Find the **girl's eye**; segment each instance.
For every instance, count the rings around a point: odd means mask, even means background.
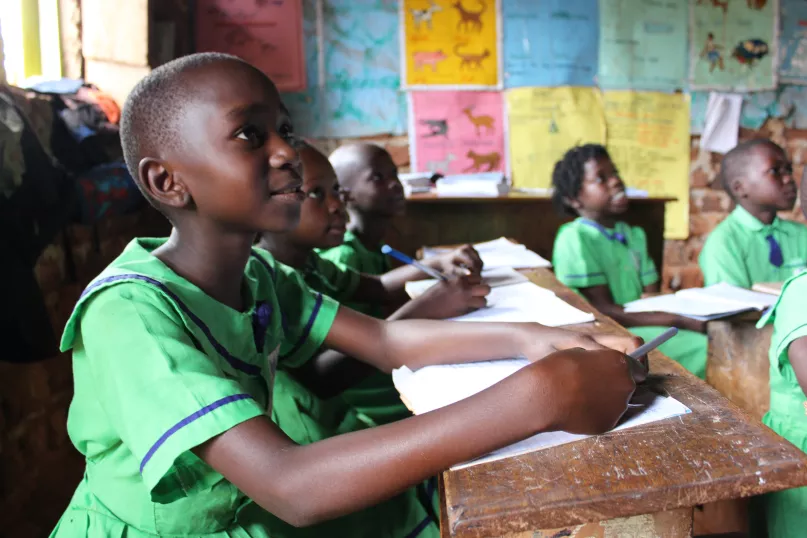
[[[246,126],[235,136],[238,138],[244,140],[250,143],[250,146],[255,147],[260,147],[266,142],[266,133],[253,126]]]
[[[278,128],[278,134],[286,141],[295,148],[300,147],[303,145],[302,139],[296,135],[292,126],[290,123],[285,122]]]
[[[324,199],[324,194],[322,190],[322,189],[317,188],[307,192],[306,195],[309,198],[315,200],[320,200]]]
[[[374,174],[371,176],[371,180],[374,182],[378,182],[382,181],[383,177],[379,174]]]

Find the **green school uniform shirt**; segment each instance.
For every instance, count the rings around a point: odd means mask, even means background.
[[[311,252],[301,272],[306,284],[312,289],[329,296],[340,303],[348,305],[352,300],[361,280],[360,272],[340,262],[329,259],[316,252]]]
[[[560,227],[556,237],[553,250],[553,263],[555,274],[560,281],[571,288],[577,290],[590,287],[607,285],[616,304],[621,305],[641,298],[644,287],[658,282],[659,276],[653,260],[648,256],[646,235],[641,228],[630,226],[623,222],[617,222],[613,229],[608,229],[590,220],[581,217]],[[705,374],[707,350],[707,336],[696,332],[681,330],[675,338],[659,347],[660,351],[680,363],[692,373],[702,378]],[[630,331],[648,341],[667,329],[662,327],[632,327]]]
[[[788,350],[791,343],[800,338],[807,337],[807,309],[803,306],[807,300],[807,273],[802,273],[786,281],[776,305],[759,321],[758,328],[773,322],[773,332],[769,354],[770,366],[770,409],[763,418],[764,423],[803,451],[807,452],[807,397],[799,384],[788,356]],[[765,513],[769,538],[780,538],[804,535],[804,525],[807,520],[807,488],[801,487],[765,495],[761,500]]]
[[[708,235],[699,258],[699,264],[703,273],[706,286],[723,282],[750,289],[755,283],[768,282],[782,282],[807,268],[807,227],[799,223],[777,218],[769,225],[764,224],[742,207],[738,206]],[[771,247],[767,237],[772,235],[782,251],[782,265],[778,267],[771,263],[770,258]]]
[[[330,298],[310,291],[295,272],[285,269],[265,253],[254,250],[245,269],[243,289],[247,308],[240,313],[213,299],[150,254],[166,239],[138,239],[129,244],[121,255],[85,289],[65,329],[61,348],[73,350],[75,393],[68,416],[68,432],[73,443],[86,458],[86,473],[52,537],[149,537],[158,535],[214,537],[271,536],[261,529],[244,530],[235,515],[248,499],[224,478],[193,454],[192,448],[250,418],[271,413],[273,384],[277,364],[300,365],[319,349],[336,315],[338,304]]]
[[[361,273],[378,276],[384,274],[392,269],[389,257],[381,253],[379,244],[377,249],[372,250],[367,248],[352,231],[345,232],[343,244],[327,250],[319,250],[318,254],[324,259],[335,263],[344,268],[352,269],[357,273]],[[378,305],[348,301],[342,303],[355,310],[377,318],[384,318],[382,306]]]

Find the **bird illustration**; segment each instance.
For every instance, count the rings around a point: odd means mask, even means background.
[[[732,55],[740,64],[747,65],[749,68],[754,66],[761,59],[768,55],[769,51],[769,45],[763,40],[754,38],[744,40],[738,43],[734,49]]]

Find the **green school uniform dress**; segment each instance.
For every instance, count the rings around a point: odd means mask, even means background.
[[[699,257],[699,264],[704,275],[705,284],[710,285],[723,282],[750,289],[755,283],[768,282],[782,282],[801,272],[807,268],[807,227],[799,223],[777,218],[769,225],[764,224],[742,207],[737,206],[728,217],[724,220],[709,234]]]
[[[129,244],[121,255],[85,289],[66,327],[61,348],[72,349],[75,391],[68,417],[68,432],[72,441],[86,459],[86,472],[66,511],[50,536],[55,538],[184,536],[214,538],[283,536],[268,525],[242,521],[238,511],[251,503],[246,496],[193,453],[192,448],[251,418],[271,413],[276,364],[300,365],[320,348],[336,314],[339,304],[327,297],[310,291],[293,271],[286,271],[269,256],[254,250],[245,269],[243,292],[247,307],[240,313],[209,297],[199,288],[179,276],[150,253],[166,239],[138,239]],[[419,503],[411,509],[426,512]]]
[[[807,272],[792,278],[785,283],[780,297],[772,309],[759,321],[758,328],[772,322],[774,327],[769,355],[770,365],[770,409],[763,418],[764,423],[803,451],[807,452],[807,397],[800,386],[788,357],[788,348],[792,342],[807,335],[807,310],[804,306],[807,295]],[[807,486],[768,494],[759,499],[764,508],[769,538],[779,538],[804,536],[807,519]]]
[[[352,232],[348,231],[343,244],[332,249],[312,253],[303,271],[305,280],[311,288],[329,295],[348,307],[371,316],[379,318],[383,318],[383,311],[380,305],[369,305],[350,300],[358,284],[359,273],[374,275],[380,275],[392,269],[387,256],[380,252],[371,250],[364,246]],[[379,372],[370,375],[353,387],[343,392],[340,397],[375,424],[386,424],[412,415],[400,399],[399,394],[394,386],[390,375]]]
[[[581,217],[570,223],[564,224],[559,230],[553,247],[553,263],[556,276],[564,284],[575,290],[607,284],[616,304],[622,305],[641,298],[644,287],[658,282],[659,276],[654,263],[647,253],[647,241],[644,231],[638,227],[633,227],[620,221],[610,230],[596,223]],[[660,351],[681,364],[694,375],[703,378],[705,374],[707,351],[707,336],[696,332],[681,330],[675,338],[659,347]],[[664,331],[666,327],[632,327],[630,331],[648,341]]]

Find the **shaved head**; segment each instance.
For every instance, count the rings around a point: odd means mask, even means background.
[[[752,139],[738,145],[726,154],[721,164],[720,177],[721,184],[725,191],[733,198],[735,197],[732,186],[733,181],[744,181],[748,176],[749,166],[757,151],[762,148],[768,148],[778,152],[784,153],[784,151],[780,146],[768,139]]]
[[[358,143],[341,146],[330,155],[329,160],[335,171],[339,182],[342,187],[349,189],[354,188],[357,180],[361,175],[363,171],[371,167],[374,159],[382,155],[390,156],[383,148],[374,144],[364,143]]]

